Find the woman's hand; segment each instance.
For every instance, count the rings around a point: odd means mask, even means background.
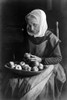
[[[40,57],[33,55],[29,53],[25,53],[24,57],[28,58],[30,61],[36,61],[41,62],[42,60]]]
[[[36,61],[41,62],[43,60],[39,57],[34,55],[31,55],[30,58],[31,61]]]

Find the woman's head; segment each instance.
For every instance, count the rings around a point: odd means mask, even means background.
[[[32,11],[25,17],[27,24],[27,31],[29,35],[36,37],[40,37],[44,36],[46,31],[48,27],[46,19],[46,15],[44,11],[39,9],[36,9]]]

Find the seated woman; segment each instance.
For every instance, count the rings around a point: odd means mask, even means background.
[[[40,99],[42,100],[44,97],[44,100],[55,100],[56,96],[55,98],[54,82],[54,78],[57,74],[57,77],[60,76],[59,79],[62,83],[64,83],[66,78],[65,79],[65,74],[63,69],[61,65],[59,63],[62,59],[62,57],[59,45],[60,41],[50,30],[48,30],[47,20],[46,19],[46,15],[44,11],[40,9],[36,9],[30,12],[30,13],[26,15],[25,19],[27,24],[27,31],[24,31],[27,33],[24,33],[25,37],[24,38],[24,51],[23,56],[26,53],[32,54],[32,58],[28,58],[32,61],[37,61],[41,63],[47,67],[51,66],[52,64],[54,67],[54,73],[52,73],[52,74],[43,89],[40,90],[43,92],[39,92],[41,93],[36,96],[39,96],[35,99]],[[4,95],[7,95],[10,88],[12,89],[11,95],[12,97],[16,97],[21,100],[34,100],[34,97],[35,95],[31,98],[24,97],[25,94],[24,93],[25,89],[27,89],[26,91],[28,90],[29,91],[36,78],[39,77],[37,78],[42,77],[38,75],[30,78],[26,78],[22,79],[18,78],[9,79],[9,80],[8,84],[9,83],[6,87],[8,88],[7,91],[3,92],[6,94]],[[44,74],[43,75],[44,77]]]

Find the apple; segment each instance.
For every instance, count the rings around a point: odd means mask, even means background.
[[[35,66],[31,69],[34,71],[39,71],[38,67],[36,66]]]
[[[44,67],[42,63],[39,64],[39,69],[42,70],[43,70]]]
[[[9,64],[11,68],[14,68],[15,66],[13,61],[10,61]]]
[[[39,62],[37,61],[34,62],[35,66],[39,66]]]
[[[31,67],[27,64],[25,64],[22,68],[27,71],[31,71]]]
[[[23,62],[22,60],[20,63],[21,66],[24,66],[25,64],[24,60]]]
[[[27,70],[30,71],[31,71],[31,67],[29,66]]]
[[[16,64],[15,69],[20,70],[22,70],[22,67],[21,66]]]
[[[35,66],[39,66],[39,62],[34,60],[31,60],[30,62],[30,66],[34,67]]]

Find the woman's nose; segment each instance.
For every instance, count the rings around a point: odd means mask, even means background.
[[[32,32],[34,29],[34,27],[32,25],[31,28]]]

